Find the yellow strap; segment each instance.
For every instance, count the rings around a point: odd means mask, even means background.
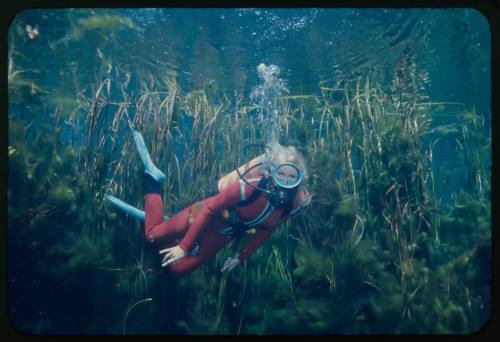
[[[193,213],[193,215],[197,215],[198,214],[203,210],[204,206],[202,202],[200,201],[192,205],[191,209],[191,213]]]
[[[251,228],[251,229],[246,230],[246,233],[251,234],[255,234],[256,233],[256,229],[255,228]]]

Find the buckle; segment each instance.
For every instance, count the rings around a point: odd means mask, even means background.
[[[192,250],[190,254],[192,256],[193,256],[197,257],[199,254],[200,245],[197,242],[196,245]]]

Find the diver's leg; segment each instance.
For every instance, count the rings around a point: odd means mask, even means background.
[[[203,237],[200,243],[199,254],[198,256],[194,256],[190,255],[174,263],[169,266],[172,272],[177,276],[184,275],[193,271],[200,266],[216,255],[218,251],[224,247],[232,238],[229,236],[224,236],[218,233],[217,228],[206,233]]]
[[[169,220],[165,221],[161,218],[163,210],[163,204],[161,196],[154,194],[147,194],[145,197],[145,210],[146,214],[145,225],[145,235],[147,240],[152,243],[160,242],[163,243],[167,241],[172,241],[179,238],[182,238],[187,231],[188,227],[188,218],[190,213],[190,209],[189,207],[182,210],[178,213],[172,216]]]
[[[170,241],[183,235],[187,230],[188,224],[189,208],[186,208],[167,220],[163,220],[163,213],[164,209],[160,183],[154,180],[149,174],[144,174],[145,204],[145,233],[146,239],[150,242],[157,242],[160,240],[166,240]]]
[[[151,175],[155,180],[159,182],[163,182],[166,178],[165,174],[156,167],[152,161],[144,141],[142,136],[139,132],[135,130],[129,121],[129,126],[132,133],[133,138],[136,145],[137,150],[145,168],[145,173]]]

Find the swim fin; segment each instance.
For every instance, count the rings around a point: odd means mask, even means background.
[[[156,167],[152,161],[148,151],[141,133],[134,129],[133,124],[129,121],[128,123],[138,152],[141,160],[145,168],[144,172],[150,175],[158,182],[163,182],[166,178],[165,174]]]
[[[139,220],[144,221],[145,219],[145,212],[134,207],[115,197],[110,195],[105,195],[106,198],[112,203],[120,209],[131,216]],[[169,219],[169,216],[165,215],[163,217],[165,221]]]

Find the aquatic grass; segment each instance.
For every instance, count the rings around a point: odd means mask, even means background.
[[[281,256],[277,250],[273,245],[272,252],[275,258],[275,266],[279,273],[282,279],[287,285],[289,289],[290,293],[291,294],[289,294],[293,301],[295,301],[294,289],[290,272],[288,271],[288,267],[285,268],[285,265],[288,266],[288,263],[284,263]]]
[[[127,335],[127,324],[128,318],[133,309],[139,305],[143,303],[149,302],[153,301],[153,298],[145,298],[134,303],[127,308],[123,321],[123,335]]]
[[[213,329],[214,334],[215,333],[219,332],[219,328],[221,321],[223,313],[224,303],[228,273],[223,273],[221,281],[220,279],[219,291],[216,304],[216,317]]]
[[[136,296],[136,297],[140,297],[144,295],[148,297],[149,286],[148,279],[144,263],[144,253],[142,252],[139,260],[136,260],[136,274],[134,284],[134,292]]]
[[[285,224],[246,262],[230,274],[219,275],[220,266],[231,251],[227,248],[200,269],[182,279],[168,278],[160,289],[153,287],[156,280],[147,270],[159,260],[143,251],[141,225],[106,206],[103,195],[109,192],[139,207],[143,207],[141,169],[126,122],[129,118],[143,134],[155,162],[168,176],[163,186],[166,211],[180,209],[206,196],[211,183],[236,167],[236,151],[246,143],[261,141],[262,126],[256,118],[262,109],[246,100],[241,93],[217,96],[204,89],[185,91],[177,82],[177,78],[148,74],[129,76],[123,66],[114,71],[122,76],[97,74],[94,83],[77,92],[80,117],[73,118],[68,144],[74,156],[67,186],[55,187],[58,182],[44,166],[65,162],[65,153],[52,154],[52,145],[39,138],[38,143],[51,153],[23,144],[23,134],[9,143],[10,160],[25,178],[15,187],[9,183],[9,220],[21,227],[19,233],[23,238],[31,228],[41,237],[44,223],[56,218],[65,203],[78,209],[69,210],[84,230],[67,237],[71,257],[72,276],[91,267],[109,271],[100,284],[96,275],[89,274],[89,291],[101,294],[118,283],[121,288],[110,294],[117,304],[101,310],[116,331],[126,334],[129,315],[140,304],[150,302],[156,311],[163,304],[155,298],[175,283],[175,309],[171,317],[180,331],[193,334],[334,333],[449,333],[473,331],[484,323],[488,289],[487,270],[474,272],[472,266],[487,262],[489,247],[487,208],[479,203],[487,202],[490,185],[486,150],[491,142],[479,114],[473,111],[462,111],[461,123],[433,127],[433,110],[440,106],[465,107],[455,103],[431,102],[418,86],[412,64],[403,60],[390,87],[379,85],[374,74],[366,73],[331,86],[318,86],[318,94],[296,94],[278,99],[284,115],[279,120],[283,142],[301,145],[310,163],[310,187],[317,192],[312,204]],[[471,197],[460,196],[450,205],[440,198],[439,184],[444,176],[433,156],[433,149],[448,138],[453,140],[466,167],[455,171],[464,175]],[[15,194],[36,185],[28,181],[37,175],[48,181],[37,184],[33,202],[51,198],[50,204],[36,205],[18,202]],[[477,242],[467,223],[471,220],[481,227],[482,238]],[[64,125],[64,113],[55,111],[53,127]],[[52,257],[64,254],[64,246],[50,250]],[[163,321],[151,316],[151,326],[161,326]],[[56,169],[55,174],[62,175],[70,170]],[[450,245],[456,246],[456,251],[447,254]],[[141,85],[132,91],[131,81]],[[13,79],[20,76],[11,68]],[[34,150],[44,157],[37,160]],[[484,153],[474,155],[479,147]],[[452,235],[455,226],[460,233]]]

